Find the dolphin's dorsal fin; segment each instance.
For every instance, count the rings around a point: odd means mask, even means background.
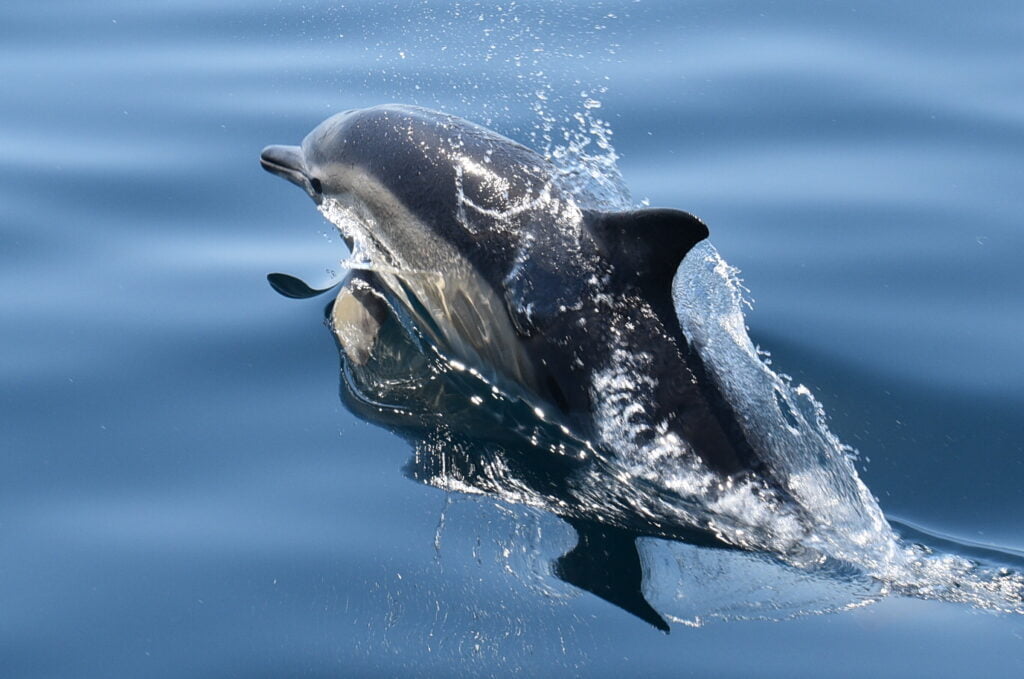
[[[707,237],[709,233],[705,224],[695,216],[679,210],[659,208],[651,208],[621,212],[589,212],[585,214],[586,223],[603,255],[614,263],[618,272],[639,282],[669,285],[681,261],[693,246]]]

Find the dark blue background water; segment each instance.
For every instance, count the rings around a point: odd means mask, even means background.
[[[779,622],[720,623],[663,635],[611,605],[559,583],[536,566],[573,543],[571,531],[550,517],[508,511],[488,500],[450,496],[400,474],[410,449],[395,436],[356,421],[338,402],[338,357],[316,302],[292,303],[272,293],[263,275],[281,269],[323,282],[345,252],[306,198],[258,167],[258,151],[268,143],[293,143],[333,111],[389,101],[439,106],[536,143],[538,89],[563,113],[597,91],[634,196],[700,214],[725,258],[742,269],[758,305],[748,318],[753,338],[774,353],[775,366],[812,387],[832,417],[832,429],[864,455],[863,476],[888,513],[969,540],[1024,549],[1022,294],[1024,290],[1024,7],[1018,2],[618,2],[553,4],[196,2],[6,2],[0,10],[0,450],[0,675],[14,677],[155,677],[553,674],[701,676],[1020,676],[1024,669],[1024,624],[955,605],[893,598],[858,611]]]

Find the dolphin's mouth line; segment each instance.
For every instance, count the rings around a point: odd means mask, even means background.
[[[293,183],[308,191],[310,190],[306,176],[299,170],[262,158],[261,163],[262,168]]]
[[[260,160],[262,168],[274,174],[285,177],[291,181],[295,181],[297,177],[304,181],[305,176],[298,170],[272,161],[262,157]]]

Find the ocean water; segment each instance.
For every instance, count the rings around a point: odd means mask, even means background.
[[[1016,2],[949,3],[511,2],[229,2],[8,3],[0,9],[0,284],[0,400],[0,537],[0,674],[13,677],[434,676],[580,675],[725,676],[1020,676],[1024,669],[1024,617],[936,599],[843,590],[856,607],[814,616],[836,593],[816,594],[758,557],[727,558],[669,541],[642,540],[651,604],[680,620],[669,634],[554,576],[551,563],[575,545],[574,529],[547,511],[419,482],[408,470],[410,443],[351,414],[339,398],[339,356],[317,300],[296,302],[274,294],[263,277],[286,270],[317,284],[337,279],[346,251],[334,229],[296,189],[260,170],[258,152],[269,143],[294,143],[332,112],[387,102],[415,103],[469,117],[542,151],[557,152],[595,119],[606,122],[622,176],[635,200],[689,210],[707,222],[716,251],[740,271],[754,307],[745,315],[750,335],[777,368],[814,392],[836,437],[857,449],[856,471],[904,538],[950,553],[1021,566],[1024,497],[1024,364],[1020,357],[1024,187],[1024,9]],[[754,602],[779,597],[778,615],[760,616],[722,596],[729,589]]]

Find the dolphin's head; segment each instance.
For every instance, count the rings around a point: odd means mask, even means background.
[[[319,125],[305,138],[300,146],[280,145],[267,146],[261,153],[261,166],[267,171],[280,176],[303,189],[317,204],[321,204],[325,196],[351,191],[353,187],[344,185],[336,177],[339,167],[350,165],[353,160],[345,147],[347,122],[351,122],[351,114],[359,111],[346,111],[329,118]]]
[[[536,192],[548,179],[544,159],[517,143],[471,123],[443,113],[412,106],[393,104],[347,111],[328,118],[310,132],[299,146],[267,146],[260,155],[263,168],[301,187],[318,205],[331,198],[348,205],[358,203],[381,222],[394,221],[398,213],[414,213],[420,222],[438,228],[455,221],[460,201],[469,202],[485,211],[504,210],[519,196]]]
[[[261,166],[266,170],[283,178],[300,187],[319,205],[323,202],[326,187],[327,194],[344,192],[352,188],[338,185],[330,171],[332,166],[348,164],[344,152],[344,123],[354,111],[346,111],[329,118],[319,125],[305,138],[300,146],[282,145],[267,146],[261,153]],[[325,179],[329,180],[325,188]]]
[[[339,206],[357,219],[349,221],[349,228],[339,227],[350,248],[354,229],[362,235],[355,240],[365,243],[372,240],[376,254],[388,252],[379,263],[396,265],[398,260],[415,261],[425,239],[438,235],[437,231],[453,222],[456,209],[455,170],[452,158],[453,140],[457,143],[462,131],[457,120],[443,114],[411,106],[386,105],[347,111],[328,118],[311,131],[299,146],[269,146],[262,151],[261,162],[263,168],[299,186],[330,216]]]
[[[301,188],[319,205],[326,198],[344,198],[354,196],[364,199],[382,184],[392,194],[401,186],[413,184],[430,170],[435,174],[443,166],[436,162],[430,163],[431,167],[424,167],[425,150],[429,148],[443,156],[451,141],[442,136],[452,129],[444,124],[443,114],[407,106],[390,105],[346,111],[328,118],[307,135],[300,146],[271,145],[261,152],[261,164],[263,168],[288,180]]]

